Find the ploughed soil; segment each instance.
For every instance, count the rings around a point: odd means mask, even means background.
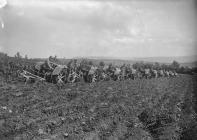
[[[151,140],[155,139],[164,140],[178,139],[187,140],[197,140],[197,117],[196,113],[197,109],[197,81],[195,76],[185,75],[180,75],[179,77],[173,78],[143,79],[120,81],[107,81],[90,84],[82,82],[71,84],[67,84],[60,88],[56,85],[49,83],[30,83],[25,86],[24,82],[14,81],[7,83],[1,78],[0,83],[0,139],[5,140],[55,140],[130,140]]]

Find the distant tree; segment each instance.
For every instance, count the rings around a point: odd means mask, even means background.
[[[28,57],[29,56],[25,55],[25,59],[28,59]]]
[[[162,64],[161,67],[161,69],[166,70],[170,69],[168,68],[170,67],[166,64]]]
[[[91,61],[88,62],[89,65],[93,65],[93,62]]]
[[[82,59],[80,65],[88,65],[88,60],[86,59]]]
[[[177,61],[173,61],[171,65],[170,64],[171,69],[176,70],[178,70],[180,66],[180,65]]]
[[[189,68],[187,65],[186,67],[180,66],[182,67],[179,67],[179,69],[175,70],[179,73],[186,74],[192,74],[192,72],[195,72],[193,68]]]
[[[137,69],[137,63],[135,63],[131,66],[135,69]]]
[[[149,63],[145,63],[147,64],[144,64],[144,67],[149,69],[153,68],[153,64]]]
[[[58,61],[57,56],[56,54],[53,58],[56,63]]]
[[[6,53],[0,52],[0,60],[2,60],[2,61],[8,57],[8,55]]]
[[[1,52],[0,52],[0,57],[8,56],[6,55],[8,54]]]
[[[104,66],[106,64],[102,61],[100,61],[99,64],[99,66]]]
[[[184,73],[185,69],[185,67],[181,66],[178,71],[180,73]]]
[[[136,69],[141,70],[139,69],[144,69],[145,67],[144,63],[142,62],[138,62],[134,64],[133,63],[133,68]]]
[[[8,64],[9,60],[9,56],[5,53],[3,53],[0,59],[4,64]]]
[[[73,62],[76,64],[77,63],[77,59],[73,59]]]
[[[18,51],[15,56],[15,57],[19,59],[22,58],[22,57]]]
[[[112,68],[113,64],[111,63],[109,63],[109,68]]]
[[[195,68],[192,68],[192,72],[197,74],[197,67],[193,67]]]
[[[161,67],[159,63],[157,62],[156,62],[153,67],[155,68],[153,69],[159,70]]]
[[[54,57],[51,56],[49,56],[49,60],[50,60]]]

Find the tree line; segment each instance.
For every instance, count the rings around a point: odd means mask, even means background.
[[[192,67],[185,66],[181,66],[180,62],[174,61],[170,64],[160,63],[157,62],[153,63],[141,62],[136,62],[131,66],[135,69],[144,69],[146,68],[160,70],[158,69],[169,70],[174,70],[179,73],[184,74],[196,74],[197,72],[197,68],[196,66],[191,68]],[[23,57],[18,51],[14,57],[11,57],[6,54],[7,53],[0,52],[0,65],[1,67],[3,63],[4,64],[9,63],[9,61],[17,61],[22,63],[25,64],[31,63],[37,61],[36,59],[29,59],[27,55],[26,55]],[[86,59],[82,59],[80,63],[81,63],[89,65],[95,65],[95,63],[91,60]],[[104,61],[100,61],[97,65],[102,67],[106,65]],[[49,56],[58,62],[57,56]],[[69,63],[74,60],[70,60],[68,63],[69,65]],[[112,63],[111,63],[107,65],[112,65]],[[76,59],[73,61],[77,61],[77,59]],[[132,65],[130,64],[129,64],[127,65]]]

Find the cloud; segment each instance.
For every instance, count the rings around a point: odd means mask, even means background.
[[[0,0],[0,8],[2,8],[6,6],[7,4],[7,0]]]
[[[37,7],[48,7],[46,8],[51,7],[49,8],[54,7],[64,9],[71,8],[76,10],[77,9],[82,7],[85,8],[96,8],[99,2],[100,1],[85,1],[81,0],[83,1],[67,0],[55,0],[57,1],[49,0],[9,0],[9,4],[12,5],[16,6],[20,6]]]
[[[22,51],[37,57],[45,57],[54,53],[63,57],[85,56],[89,55],[116,56],[128,56],[133,55],[137,56],[150,55],[157,55],[168,54],[165,50],[168,50],[170,55],[173,55],[168,46],[172,46],[176,49],[180,48],[184,50],[182,46],[193,46],[196,19],[190,4],[185,2],[169,2],[137,1],[126,1],[122,2],[116,1],[107,1],[103,2],[99,1],[67,1],[59,0],[55,1],[49,0],[9,0],[10,7],[4,10],[3,16],[6,25],[4,31],[0,33],[0,45],[5,46],[7,52],[13,53],[17,51]],[[183,51],[179,51],[180,55],[183,54]]]

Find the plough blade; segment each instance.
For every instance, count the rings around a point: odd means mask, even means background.
[[[32,79],[39,79],[37,80],[45,81],[45,79],[36,75],[33,74],[27,71],[23,70],[24,71],[20,74],[28,80],[31,78]]]

